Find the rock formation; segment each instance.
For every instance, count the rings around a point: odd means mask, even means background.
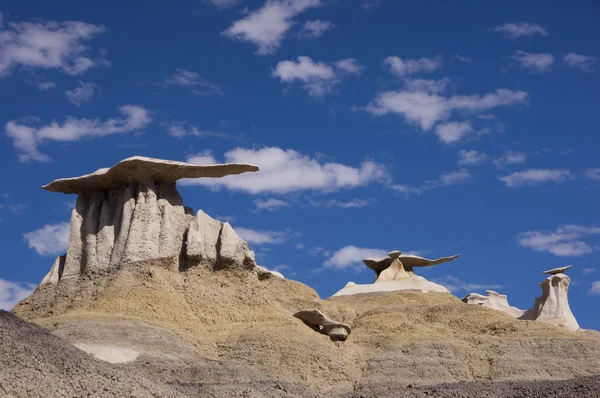
[[[579,329],[579,325],[570,308],[568,300],[568,288],[570,284],[570,278],[563,273],[572,266],[567,266],[553,269],[542,272],[542,274],[550,275],[545,281],[541,283],[542,293],[540,297],[535,298],[534,305],[529,309],[525,311],[514,307],[509,306],[506,295],[501,295],[492,291],[487,291],[488,297],[475,293],[471,293],[461,300],[469,304],[475,304],[502,311],[520,320],[533,320],[552,324],[563,327],[574,332]]]
[[[345,341],[350,333],[351,331],[350,327],[345,324],[331,320],[320,311],[315,309],[303,310],[296,312],[293,316],[303,321],[308,326],[317,331],[330,337],[334,341]]]
[[[375,282],[372,284],[360,285],[350,282],[341,290],[332,296],[339,296],[373,292],[380,292],[406,290],[414,290],[424,292],[432,291],[437,292],[450,293],[445,287],[429,281],[422,277],[414,274],[413,268],[417,267],[432,266],[453,260],[461,255],[456,255],[432,260],[413,255],[403,254],[399,251],[392,251],[386,257],[380,258],[368,258],[363,260],[366,266],[375,272]]]
[[[175,270],[183,270],[194,265],[217,269],[236,267],[251,269],[255,267],[254,254],[228,223],[222,223],[213,219],[200,210],[194,215],[191,209],[183,206],[183,201],[176,188],[176,181],[181,178],[220,177],[259,170],[256,166],[243,164],[199,165],[136,156],[124,160],[109,168],[100,169],[93,173],[78,177],[58,179],[42,188],[50,191],[77,195],[76,206],[72,213],[67,253],[57,259],[42,283],[51,283],[85,274],[114,269],[142,261],[156,263]]]
[[[515,318],[521,317],[526,312],[515,307],[510,306],[508,302],[507,296],[490,290],[486,290],[487,296],[476,293],[471,293],[462,299],[462,301],[468,304],[473,304],[505,312]]]

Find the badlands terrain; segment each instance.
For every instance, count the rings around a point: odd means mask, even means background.
[[[550,270],[540,297],[529,311],[509,308],[506,297],[493,292],[460,300],[441,287],[415,274],[414,268],[454,260],[457,256],[430,260],[393,251],[383,259],[365,259],[365,264],[375,272],[376,282],[366,285],[349,284],[334,296],[324,301],[312,288],[256,265],[253,252],[228,223],[221,223],[203,212],[185,208],[174,183],[179,178],[217,177],[258,170],[252,165],[199,166],[148,158],[134,157],[87,175],[54,181],[43,188],[51,191],[77,195],[77,205],[73,211],[67,253],[58,257],[35,292],[16,306],[11,313],[0,312],[0,396],[5,397],[485,397],[600,397],[600,333],[580,329],[568,306],[569,278],[562,269]],[[301,314],[314,316],[314,323]]]

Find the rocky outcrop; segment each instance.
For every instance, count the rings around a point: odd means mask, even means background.
[[[320,311],[315,309],[303,310],[296,312],[293,316],[303,321],[308,326],[315,330],[330,337],[334,341],[345,341],[350,333],[351,331],[350,327],[345,324],[331,320]]]
[[[579,325],[570,308],[568,300],[568,288],[570,284],[570,278],[563,273],[572,266],[568,266],[553,269],[542,272],[542,274],[550,275],[545,281],[541,283],[542,293],[540,297],[535,298],[534,304],[529,310],[521,310],[515,307],[509,306],[506,294],[505,296],[492,291],[486,291],[487,297],[476,293],[472,293],[463,298],[462,301],[468,304],[474,304],[502,311],[520,320],[538,321],[552,324],[563,327],[574,332],[579,329]]]
[[[435,292],[450,293],[445,287],[429,281],[422,277],[414,274],[414,267],[432,266],[457,259],[460,255],[445,257],[434,260],[427,259],[419,256],[403,254],[399,251],[392,251],[386,257],[380,258],[368,258],[363,260],[366,266],[375,272],[375,282],[371,284],[360,285],[352,282],[350,282],[342,289],[332,296],[340,296],[376,292],[383,292],[407,290],[426,292]]]
[[[468,304],[478,305],[497,310],[502,311],[516,318],[518,318],[524,315],[525,311],[519,309],[515,307],[510,306],[508,302],[507,296],[490,290],[486,290],[486,296],[476,293],[471,293],[462,299],[462,301]]]
[[[114,269],[142,262],[153,262],[174,270],[182,270],[192,266],[203,266],[212,269],[235,268],[251,269],[255,266],[254,254],[228,223],[222,223],[213,219],[200,210],[195,217],[189,208],[184,207],[183,201],[176,188],[175,181],[180,178],[207,177],[220,177],[226,175],[258,170],[256,166],[237,164],[204,166],[140,157],[134,157],[123,160],[113,167],[79,177],[56,180],[42,188],[52,191],[78,195],[75,209],[72,213],[67,253],[57,259],[42,283],[54,283],[60,280],[86,274]]]
[[[534,306],[525,312],[524,316],[518,319],[530,320],[531,319],[556,325],[574,331],[579,330],[579,325],[570,308],[568,300],[568,290],[571,280],[564,272],[572,266],[568,266],[541,272],[550,275],[545,281],[540,284],[542,291],[542,296],[535,299]]]

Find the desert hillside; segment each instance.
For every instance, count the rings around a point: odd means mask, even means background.
[[[549,324],[517,320],[502,312],[467,304],[447,293],[398,292],[361,294],[321,300],[313,290],[301,283],[276,277],[258,278],[255,273],[243,270],[212,271],[193,267],[184,272],[176,272],[151,264],[137,266],[77,279],[64,280],[57,285],[41,285],[32,296],[20,303],[14,310],[19,317],[37,323],[73,344],[108,359],[125,358],[118,366],[124,369],[135,369],[161,382],[189,384],[277,382],[304,386],[315,393],[370,394],[418,385],[465,381],[565,379],[596,374],[600,368],[600,334],[593,332],[572,332]],[[345,342],[334,342],[327,336],[316,332],[291,315],[299,310],[314,308],[351,327],[351,333]]]

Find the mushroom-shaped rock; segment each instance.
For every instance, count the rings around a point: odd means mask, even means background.
[[[213,269],[237,267],[247,269],[255,268],[254,254],[228,223],[224,224],[210,217],[200,210],[195,217],[192,210],[183,205],[183,201],[176,188],[176,181],[181,178],[220,177],[259,170],[256,166],[247,164],[199,165],[136,156],[124,160],[109,168],[100,169],[93,173],[78,177],[58,179],[42,188],[51,191],[77,195],[76,206],[72,213],[68,248],[65,257],[54,265],[43,283],[54,283],[61,280],[95,272],[115,269],[143,262],[159,265],[174,270],[183,270],[192,266],[201,266]]]
[[[562,273],[567,270],[570,266],[545,271],[542,273],[551,275],[545,281],[540,284],[542,291],[542,296],[535,299],[534,306],[527,311],[521,319],[531,319],[552,324],[563,327],[572,331],[579,330],[579,325],[570,308],[568,297],[568,290],[571,280],[566,274]]]
[[[461,255],[456,255],[448,257],[444,257],[433,260],[409,254],[404,254],[400,251],[392,251],[386,257],[378,258],[368,258],[363,260],[366,266],[375,272],[375,282],[371,284],[360,285],[360,284],[349,283],[342,289],[332,296],[340,296],[364,293],[409,290],[425,292],[437,292],[450,293],[445,287],[429,281],[422,277],[414,274],[413,268],[417,267],[432,266],[453,260]]]
[[[516,318],[520,317],[526,312],[515,307],[510,306],[508,302],[507,296],[490,290],[486,290],[486,296],[476,293],[471,293],[462,299],[462,301],[468,304],[480,305],[481,306],[497,310],[502,311]]]
[[[350,327],[346,324],[334,321],[325,316],[321,311],[314,309],[304,310],[296,312],[293,316],[303,321],[303,322],[314,330],[329,336],[334,341],[345,341],[350,333],[351,331]]]

